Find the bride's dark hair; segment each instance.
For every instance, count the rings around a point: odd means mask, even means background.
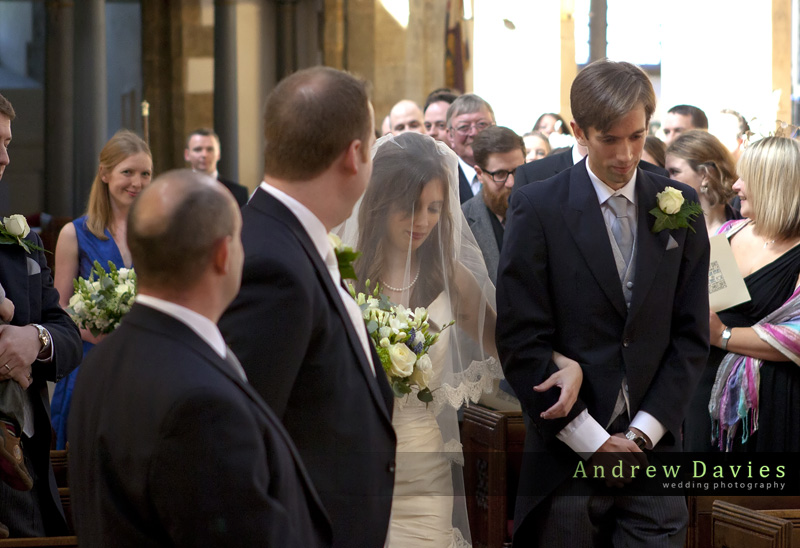
[[[371,280],[372,288],[379,280],[383,270],[387,241],[387,221],[392,213],[400,211],[412,214],[424,187],[428,184],[442,184],[444,199],[438,225],[416,251],[421,270],[418,280],[410,294],[409,303],[411,307],[428,306],[445,287],[445,281],[451,281],[454,269],[453,260],[453,224],[446,157],[438,151],[435,141],[427,136],[409,132],[394,137],[395,143],[388,141],[381,145],[374,157],[372,177],[362,201],[358,216],[359,230],[357,249],[363,254],[355,264],[360,290],[364,291],[364,281]]]

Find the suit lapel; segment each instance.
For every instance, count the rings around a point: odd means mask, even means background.
[[[259,189],[250,200],[249,204],[265,213],[278,219],[289,228],[298,240],[306,255],[317,271],[317,276],[344,325],[352,351],[357,358],[361,372],[365,377],[371,393],[389,422],[391,422],[391,413],[381,392],[377,375],[373,373],[358,336],[343,302],[326,266],[309,236],[302,225],[292,212],[276,199],[264,191]],[[380,370],[380,360],[373,360],[377,374]]]
[[[627,316],[627,309],[605,222],[593,187],[583,160],[570,171],[570,185],[568,202],[563,212],[565,222],[593,275],[604,292],[617,310],[623,317]]]
[[[636,189],[638,212],[637,241],[635,281],[629,314],[631,318],[635,317],[637,311],[641,307],[658,270],[666,249],[669,238],[669,230],[663,230],[656,234],[651,231],[656,218],[648,212],[657,206],[656,194],[661,190],[643,170],[638,168]]]
[[[20,246],[12,244],[0,245],[0,281],[8,298],[14,303],[15,307],[14,317],[12,321],[13,325],[25,325],[30,323],[30,305],[29,284],[26,259],[27,255]]]

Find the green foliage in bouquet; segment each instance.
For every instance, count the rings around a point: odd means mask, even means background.
[[[137,290],[136,274],[133,269],[122,268],[118,270],[112,261],[108,261],[109,271],[105,270],[96,260],[93,269],[88,278],[77,278],[74,282],[74,295],[70,298],[67,311],[72,319],[79,327],[87,329],[95,336],[110,333],[116,329],[122,318],[131,309]]]

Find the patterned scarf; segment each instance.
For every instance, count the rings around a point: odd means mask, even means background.
[[[718,441],[720,450],[730,451],[740,423],[742,423],[742,444],[758,429],[760,370],[764,360],[731,352],[727,354],[720,364],[712,390],[708,409],[712,420],[712,434],[714,441]],[[800,365],[800,288],[797,288],[789,299],[780,307],[756,323],[752,328],[760,338],[775,348],[795,364]],[[726,233],[729,238],[749,221],[748,220],[728,222],[717,233]]]

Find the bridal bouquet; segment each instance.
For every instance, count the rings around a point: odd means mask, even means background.
[[[414,387],[418,388],[417,399],[428,403],[434,400],[429,386],[433,372],[432,363],[427,351],[438,341],[440,333],[431,332],[426,308],[419,307],[412,311],[401,305],[393,305],[385,295],[379,293],[379,286],[371,294],[357,293],[350,284],[350,292],[361,309],[369,335],[374,344],[382,366],[388,377],[395,397],[400,398],[412,392]],[[453,321],[441,328],[449,327]],[[369,292],[369,280],[366,285]]]
[[[67,311],[72,319],[79,327],[87,329],[94,335],[112,333],[118,326],[121,319],[131,308],[137,291],[136,276],[134,270],[125,268],[117,269],[112,260],[108,262],[109,268],[108,272],[95,260],[93,269],[88,278],[77,278],[74,282],[75,293],[70,299]]]

